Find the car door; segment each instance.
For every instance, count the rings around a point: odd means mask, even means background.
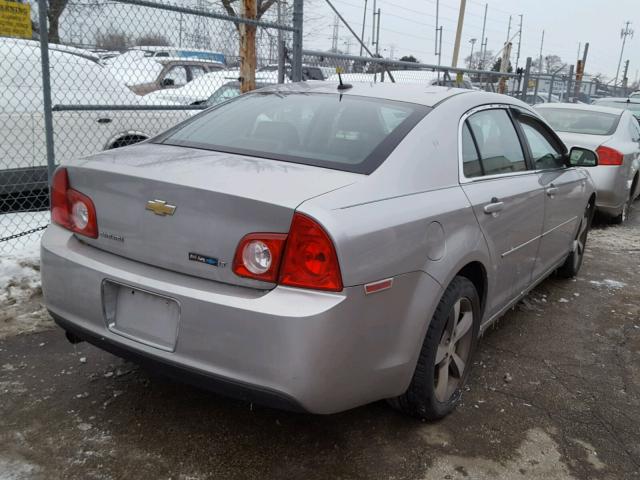
[[[499,313],[515,297],[529,286],[538,248],[544,217],[544,191],[540,186],[537,174],[529,168],[519,134],[514,124],[511,112],[507,106],[489,106],[474,110],[465,116],[461,128],[461,146],[463,162],[460,181],[463,189],[471,203],[477,220],[486,240],[492,259],[486,319]]]
[[[520,112],[516,116],[518,125],[522,132],[527,150],[538,177],[540,185],[544,190],[544,221],[538,256],[533,272],[534,281],[544,275],[566,257],[572,246],[587,200],[584,196],[586,185],[586,175],[577,168],[567,168],[564,154],[565,149],[561,142],[548,126],[537,118]]]

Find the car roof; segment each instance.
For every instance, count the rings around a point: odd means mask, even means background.
[[[377,83],[361,82],[354,82],[351,88],[338,91],[338,82],[309,80],[304,82],[296,82],[271,86],[262,89],[263,93],[271,91],[278,92],[325,93],[360,96],[402,102],[414,103],[433,108],[451,98],[458,98],[463,97],[470,108],[481,105],[501,104],[519,107],[530,112],[535,112],[529,105],[516,98],[506,95],[476,90],[408,83],[397,84],[388,82]]]
[[[188,65],[208,65],[221,66],[226,68],[224,64],[220,62],[216,61],[191,57],[144,57],[164,65],[170,63],[178,63]]]
[[[58,44],[50,43],[49,46],[49,50],[59,52],[66,53],[87,59],[97,63],[99,63],[100,59],[98,55],[89,50]],[[40,42],[36,40],[5,37],[0,37],[0,45],[2,45],[17,52],[26,47],[40,50]]]
[[[621,115],[624,109],[606,106],[602,106],[595,104],[585,104],[563,103],[547,103],[545,104],[536,105],[534,108],[538,110],[547,109],[560,109],[589,111],[593,112],[606,113],[617,115]]]
[[[275,85],[264,89],[263,91],[331,93],[336,94],[362,96],[420,104],[432,107],[455,95],[472,93],[472,90],[465,89],[442,87],[419,84],[404,84],[400,85],[387,82],[380,83],[354,82],[351,88],[342,90],[338,89],[339,82],[308,80],[310,81]]]
[[[633,98],[629,97],[603,97],[595,100],[595,103],[609,101],[607,102],[626,103],[633,103],[635,104],[640,103],[640,100],[638,99]]]
[[[263,89],[261,88],[272,86],[276,84],[276,82],[267,82],[260,80],[256,79],[256,89]],[[236,80],[232,80],[232,81],[227,82],[220,86],[220,88],[222,88],[226,86],[231,86],[239,88],[241,87],[240,81]]]

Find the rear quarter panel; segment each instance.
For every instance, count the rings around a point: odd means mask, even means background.
[[[446,285],[467,260],[479,260],[487,262],[486,245],[469,202],[461,188],[456,186],[445,189],[408,195],[359,205],[346,206],[329,212],[306,205],[302,211],[318,219],[333,236],[340,262],[344,284],[348,286],[358,285],[406,273],[420,271],[427,273],[442,285]]]

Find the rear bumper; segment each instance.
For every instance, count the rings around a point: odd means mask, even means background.
[[[279,287],[269,291],[226,285],[161,269],[129,260],[86,245],[62,228],[51,225],[42,239],[41,266],[44,299],[47,307],[62,327],[108,351],[160,368],[178,379],[190,380],[218,392],[258,403],[315,413],[332,413],[403,393],[409,384],[426,329],[441,294],[441,287],[426,274],[418,272],[395,277],[393,289],[366,296],[361,286],[349,287],[337,294]],[[174,298],[182,306],[175,351],[165,351],[117,334],[107,328],[103,311],[102,284],[106,279]]]
[[[612,166],[605,165],[588,169],[597,190],[596,205],[597,209],[606,214],[611,215],[618,215],[622,209],[623,205],[628,199],[632,181],[628,174],[628,166]]]
[[[129,348],[66,320],[51,311],[50,313],[54,320],[62,329],[80,339],[122,358],[132,361],[151,370],[156,371],[177,381],[186,383],[234,398],[278,409],[294,411],[305,411],[302,407],[293,399],[279,392],[271,391],[255,385],[244,384],[230,379],[214,375],[209,372],[195,369],[160,358]]]

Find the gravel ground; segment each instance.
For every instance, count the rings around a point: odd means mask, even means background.
[[[18,303],[7,289],[0,293],[0,312],[12,311],[11,317],[0,317],[0,381],[0,480],[29,478],[44,479],[112,479],[123,478],[190,479],[218,478],[391,479],[623,479],[640,478],[640,204],[636,204],[632,220],[624,227],[597,226],[590,236],[588,254],[580,277],[573,282],[550,277],[484,335],[463,404],[446,420],[430,424],[403,417],[380,402],[334,416],[299,415],[261,408],[223,398],[155,376],[87,344],[71,345],[41,315],[39,290],[35,288]],[[27,328],[30,317],[38,328]]]

